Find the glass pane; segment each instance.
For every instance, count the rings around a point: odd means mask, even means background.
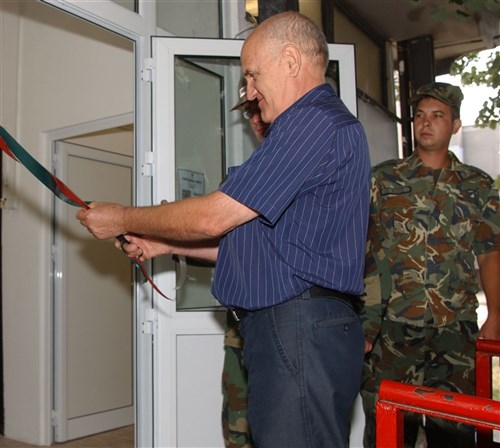
[[[158,27],[178,37],[201,37],[218,38],[222,37],[222,24],[220,6],[220,0],[192,0],[188,1],[168,0],[156,0],[157,25]]]
[[[129,10],[134,12],[138,12],[138,4],[137,0],[111,0],[114,2]]]
[[[238,100],[238,84],[240,76],[239,58],[177,56],[175,60],[175,149],[176,171],[176,200],[207,194],[217,190],[225,175],[228,166],[241,164],[251,153],[257,144],[248,124],[239,111],[229,111]],[[210,292],[214,268],[192,260],[188,260],[186,279],[177,292],[177,310],[204,310],[220,306]],[[182,277],[182,267],[178,265],[178,278]]]

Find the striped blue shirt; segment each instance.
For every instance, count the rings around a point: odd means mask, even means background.
[[[349,111],[328,84],[323,84],[309,92],[276,118],[262,143],[245,163],[231,172],[226,182],[221,185],[220,191],[259,213],[258,217],[236,228],[221,239],[212,290],[215,297],[224,305],[251,310],[264,308],[284,302],[315,285],[359,295],[363,290],[363,270],[369,203],[370,164],[367,141],[361,124]]]

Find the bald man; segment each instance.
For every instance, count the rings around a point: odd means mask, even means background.
[[[272,16],[257,27],[243,44],[240,63],[247,83],[247,98],[258,102],[263,121],[271,124],[266,137],[246,162],[232,172],[216,193],[152,207],[126,207],[116,204],[93,203],[90,210],[77,212],[77,217],[96,238],[103,239],[126,233],[130,243],[126,248],[127,252],[144,260],[164,253],[177,253],[209,259],[216,262],[212,293],[224,305],[233,311],[245,343],[244,360],[248,370],[248,417],[255,445],[263,448],[292,447],[347,447],[350,411],[359,389],[364,349],[364,339],[359,316],[359,296],[363,291],[363,267],[369,204],[370,161],[364,129],[324,79],[329,54],[326,39],[314,23],[299,13],[289,12]],[[218,245],[207,244],[218,239]]]

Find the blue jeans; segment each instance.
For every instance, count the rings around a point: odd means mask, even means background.
[[[260,448],[340,448],[348,446],[349,424],[353,402],[359,391],[364,352],[364,338],[359,317],[345,302],[334,298],[291,299],[280,305],[252,313],[242,320],[240,330],[244,340],[244,357],[248,372],[248,418],[255,445]]]

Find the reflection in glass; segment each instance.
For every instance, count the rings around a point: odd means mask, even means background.
[[[238,99],[238,84],[240,77],[239,58],[177,56],[175,60],[175,153],[176,175],[176,200],[204,195],[217,190],[226,173],[226,167],[241,164],[257,145],[252,138],[248,124],[239,111],[229,111]],[[219,305],[210,292],[214,267],[188,259],[186,280],[177,291],[177,310],[205,310]],[[178,272],[176,277],[181,278],[181,265],[177,264]]]
[[[222,38],[222,22],[221,15],[220,0],[191,0],[187,1],[171,0],[156,0],[157,26],[160,28],[178,37],[195,37]]]
[[[114,2],[129,10],[133,12],[138,12],[138,1],[136,0],[111,0]]]

